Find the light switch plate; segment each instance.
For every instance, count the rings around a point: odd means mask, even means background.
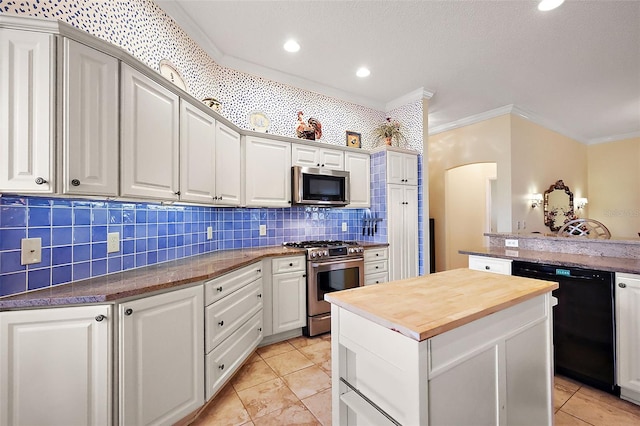
[[[516,239],[505,239],[505,246],[508,247],[518,247],[518,240]]]
[[[207,229],[207,240],[211,240],[213,237],[213,230],[212,226],[208,226]]]
[[[39,263],[43,260],[41,258],[42,254],[42,238],[25,238],[21,240],[21,265],[25,265]]]
[[[263,224],[259,226],[259,235],[262,236],[266,236],[267,232],[266,227],[267,226]]]
[[[107,253],[111,253],[118,252],[120,249],[120,239],[119,232],[112,232],[107,234]]]

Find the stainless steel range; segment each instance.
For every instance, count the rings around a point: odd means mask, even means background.
[[[313,336],[328,332],[331,328],[331,305],[323,299],[326,293],[362,286],[364,282],[364,248],[356,242],[350,241],[303,241],[292,243],[283,243],[287,247],[305,248],[307,261],[307,326],[303,331],[306,336]]]

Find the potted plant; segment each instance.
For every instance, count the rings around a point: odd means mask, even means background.
[[[393,141],[395,141],[397,146],[399,146],[401,142],[407,141],[400,129],[400,124],[398,120],[393,120],[388,116],[384,122],[373,130],[373,135],[379,140],[384,139],[386,144],[390,146],[393,145]]]

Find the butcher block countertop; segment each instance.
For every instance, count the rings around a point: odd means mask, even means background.
[[[418,341],[422,341],[558,288],[559,283],[464,269],[458,269],[382,284],[362,287],[325,294],[325,300],[385,327]]]

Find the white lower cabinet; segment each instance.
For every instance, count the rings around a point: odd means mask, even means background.
[[[273,303],[272,311],[273,319],[273,325],[272,332],[275,334],[306,326],[307,317],[306,308],[306,285],[305,260],[304,256],[294,256],[296,257],[281,258],[273,259],[272,268],[273,272],[272,279],[272,290],[271,294]]]
[[[253,352],[263,338],[263,305],[262,261],[250,265],[229,273],[205,283],[205,373],[206,399],[213,397]]]
[[[621,389],[621,398],[640,404],[640,275],[616,273],[616,290],[615,294],[616,302],[617,349],[618,378],[617,382]]]
[[[364,285],[368,285],[384,283],[389,281],[388,262],[388,248],[376,248],[374,249],[366,249],[364,253]]]
[[[41,309],[0,313],[0,425],[111,425],[112,408],[111,365],[113,319],[110,305]]]
[[[468,264],[469,269],[505,275],[511,275],[511,270],[512,260],[508,259],[493,258],[489,257],[469,255]]]
[[[204,338],[203,285],[197,286],[123,303],[118,306],[119,318],[119,416],[121,425],[173,424],[204,404]]]

